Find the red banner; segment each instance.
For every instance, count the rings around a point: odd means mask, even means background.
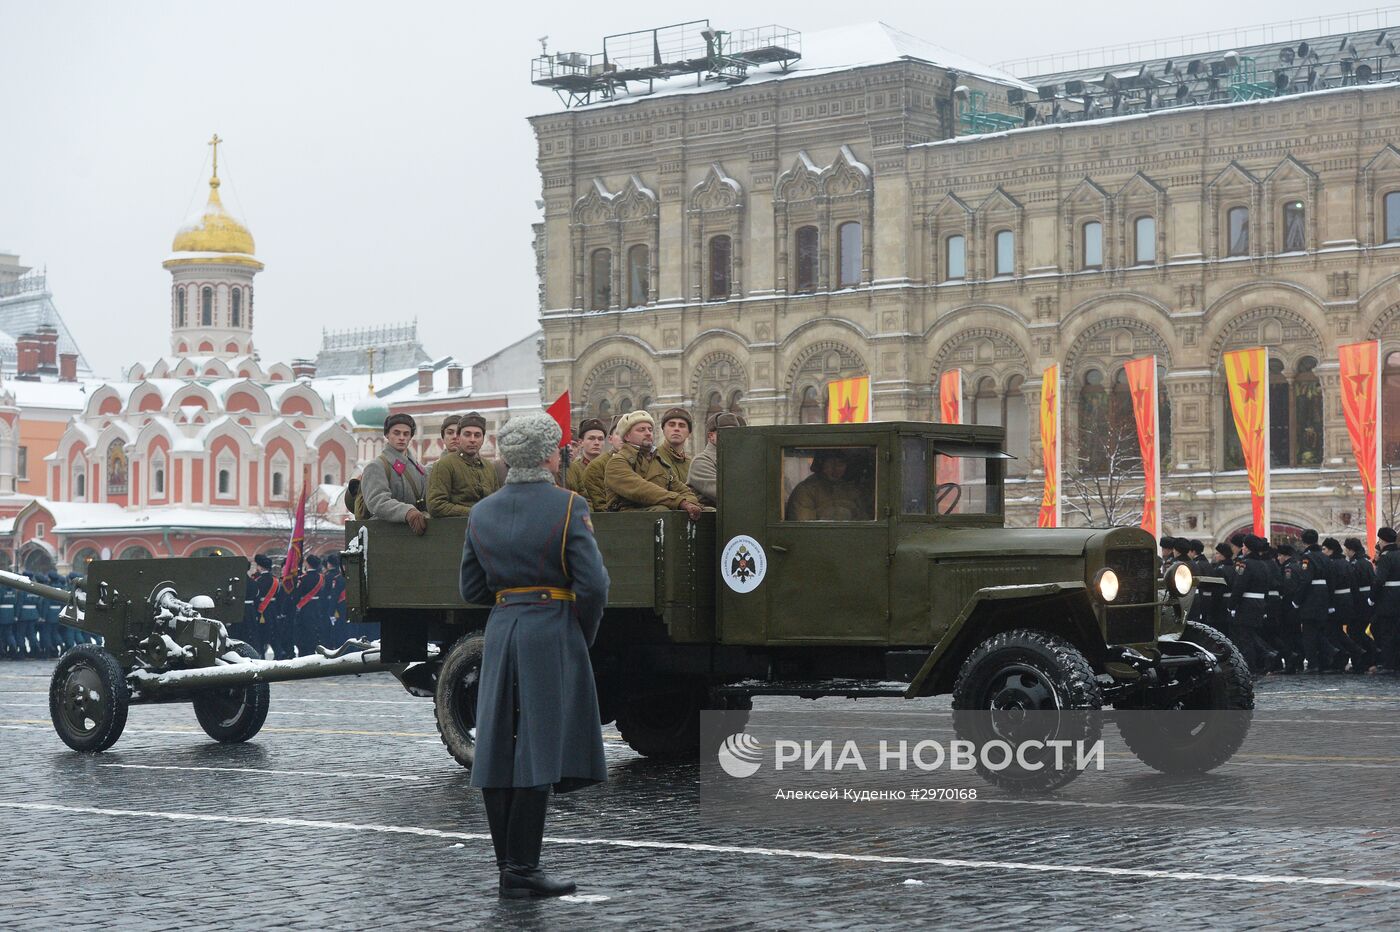
[[[872,420],[870,377],[866,375],[827,382],[828,394],[828,423],[864,423]]]
[[[572,441],[571,410],[570,394],[567,390],[547,407],[545,412],[549,415],[559,424],[562,434],[559,445],[561,449],[569,445]]]
[[[292,535],[282,569],[281,578],[283,589],[289,593],[294,590],[304,557],[304,548],[306,509],[310,482],[310,466],[305,466],[303,472],[300,495],[293,526]]]
[[[1045,476],[1043,496],[1038,518],[1038,527],[1059,527],[1061,522],[1060,475],[1060,407],[1058,365],[1051,365],[1043,371],[1040,412],[1040,430]]]
[[[1269,432],[1268,361],[1266,348],[1257,347],[1225,353],[1225,373],[1232,411],[1243,454],[1251,492],[1254,534],[1268,538],[1270,529],[1269,472]]]
[[[1367,533],[1365,540],[1368,552],[1374,543],[1380,523],[1380,501],[1378,493],[1378,481],[1381,463],[1381,445],[1378,441],[1381,419],[1381,393],[1380,388],[1381,354],[1379,341],[1371,341],[1339,346],[1342,408],[1353,451],[1362,481]]]
[[[960,369],[955,368],[946,371],[940,376],[939,385],[939,398],[941,418],[941,423],[948,424],[960,424],[962,420],[962,377]]]
[[[1157,360],[1155,356],[1132,360],[1125,364],[1125,372],[1131,397],[1143,467],[1145,484],[1143,513],[1140,526],[1158,540],[1162,537],[1160,468],[1158,387],[1157,382]]]

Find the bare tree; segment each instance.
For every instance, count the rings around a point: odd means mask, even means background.
[[[1076,467],[1066,471],[1062,485],[1062,500],[1065,511],[1082,519],[1086,525],[1094,527],[1134,526],[1141,522],[1144,509],[1145,487],[1139,443],[1135,426],[1129,420],[1121,420],[1100,431],[1080,433]]]

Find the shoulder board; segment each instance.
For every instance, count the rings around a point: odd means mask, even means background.
[[[1303,557],[1300,562],[1303,567],[1306,568],[1310,567],[1310,558],[1306,557]]]

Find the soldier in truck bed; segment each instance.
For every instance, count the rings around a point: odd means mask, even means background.
[[[482,459],[479,453],[485,439],[486,420],[480,413],[472,412],[459,417],[454,445],[435,463],[428,478],[426,498],[430,517],[468,516],[476,503],[500,488],[501,482],[493,464]]]
[[[608,428],[605,447],[601,453],[591,461],[585,469],[582,482],[583,486],[582,493],[588,501],[590,508],[595,511],[606,511],[607,497],[605,470],[607,463],[622,445],[621,437],[617,434],[617,428],[623,416],[619,415],[613,418]]]
[[[654,421],[647,411],[634,411],[624,416],[619,423],[618,432],[623,440],[623,446],[608,462],[604,471],[607,493],[607,511],[653,511],[684,510],[692,520],[697,520],[702,510],[695,493],[653,451]]]

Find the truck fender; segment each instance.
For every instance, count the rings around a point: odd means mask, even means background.
[[[904,698],[908,699],[938,694],[941,681],[946,679],[948,689],[957,670],[946,670],[942,676],[934,676],[946,659],[967,651],[986,638],[999,631],[1023,627],[1041,627],[1021,620],[1031,605],[1039,606],[1042,614],[1048,611],[1063,617],[1075,630],[1067,633],[1072,641],[1084,645],[1101,641],[1086,584],[1080,581],[1057,582],[984,587],[973,594],[957,617],[948,627],[904,693]],[[977,620],[989,614],[1007,620],[987,626],[977,624]]]

